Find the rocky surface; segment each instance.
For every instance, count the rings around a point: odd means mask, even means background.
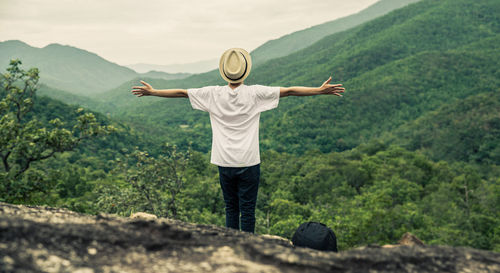
[[[500,254],[467,248],[458,248],[442,246],[403,246],[388,248],[373,246],[336,253],[327,253],[304,248],[294,248],[285,240],[268,236],[259,236],[213,226],[190,224],[167,219],[131,219],[105,215],[91,216],[56,208],[20,206],[0,203],[0,272],[75,272],[80,273],[103,272],[475,272],[500,272]]]

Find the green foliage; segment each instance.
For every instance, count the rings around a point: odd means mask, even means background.
[[[50,183],[44,183],[42,170],[33,170],[27,172],[34,163],[53,157],[57,153],[73,150],[83,140],[100,135],[106,134],[113,130],[113,127],[100,125],[92,113],[81,113],[77,118],[76,123],[71,130],[62,127],[64,122],[57,118],[50,120],[48,124],[44,124],[34,117],[28,115],[33,109],[36,87],[39,78],[38,69],[34,68],[27,71],[21,70],[21,60],[12,60],[6,73],[1,76],[1,85],[0,94],[2,99],[0,103],[0,156],[2,160],[2,170],[0,178],[2,183],[0,198],[5,201],[14,202],[29,202],[32,198],[31,193],[47,192]],[[79,109],[80,113],[84,109]]]
[[[306,221],[309,217],[311,213],[309,209],[305,206],[290,200],[277,198],[272,200],[270,204],[270,210],[268,211],[269,219],[269,233],[289,238],[293,237],[293,234],[297,228],[296,223],[302,223]]]
[[[343,153],[309,153],[299,156],[270,152],[264,154],[263,161],[262,180],[258,205],[258,232],[278,234],[290,238],[296,228],[305,221],[316,221],[324,223],[331,227],[337,233],[340,249],[346,249],[361,245],[395,243],[406,231],[415,234],[427,243],[466,246],[492,250],[498,248],[498,236],[494,229],[499,225],[498,199],[499,181],[493,173],[485,177],[481,176],[478,167],[461,163],[433,162],[421,154],[405,150],[397,146],[382,146],[377,141]]]
[[[166,144],[163,148],[161,155],[156,158],[152,157],[146,152],[136,150],[126,155],[124,159],[117,159],[117,171],[122,172],[123,180],[129,185],[128,190],[133,192],[127,195],[119,193],[118,197],[111,197],[111,201],[114,204],[113,209],[121,212],[128,211],[127,202],[133,202],[136,209],[153,213],[160,217],[178,217],[178,196],[184,187],[185,179],[183,176],[190,158],[191,151],[189,149],[186,153],[178,152],[177,147]],[[98,204],[109,208],[110,196],[117,196],[110,191],[105,195],[101,194],[98,200]],[[119,199],[126,196],[126,199],[118,202],[114,199]],[[122,204],[118,207],[115,203]]]
[[[500,112],[500,94],[498,88],[496,92],[473,95],[465,99],[444,105],[434,111],[429,112],[417,119],[401,126],[391,134],[386,134],[386,140],[412,150],[421,150],[435,160],[442,159],[451,161],[455,160],[480,163],[500,165]]]

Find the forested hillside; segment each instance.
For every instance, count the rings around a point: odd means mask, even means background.
[[[324,37],[332,34],[350,29],[363,23],[371,20],[412,3],[420,1],[421,0],[381,0],[359,12],[342,18],[331,21],[289,34],[274,40],[268,41],[251,52],[254,65],[259,65],[269,60],[285,56],[304,48],[308,47]],[[335,14],[336,7],[332,4],[332,14]]]
[[[483,93],[472,95],[465,99],[446,104],[434,111],[429,112],[417,119],[401,126],[392,133],[387,135],[382,138],[410,150],[420,150],[434,160],[443,160],[452,161],[456,160],[487,165],[491,164],[500,165],[500,94],[497,88],[494,92]]]
[[[495,69],[499,60],[499,54],[492,51],[459,51],[437,51],[421,53],[380,67],[346,82],[346,88],[351,91],[341,100],[334,98],[322,99],[316,98],[287,109],[285,117],[278,119],[265,119],[263,129],[263,139],[269,139],[269,146],[279,150],[285,150],[296,153],[302,153],[312,146],[326,152],[350,149],[370,139],[380,137],[383,132],[387,133],[416,118],[443,105],[479,93],[498,93],[499,79]],[[435,130],[449,130],[442,125]],[[461,151],[473,153],[475,151]]]
[[[78,105],[86,108],[93,109],[97,109],[100,104],[99,102],[88,97],[82,95],[71,93],[67,91],[57,89],[46,85],[42,83],[43,84],[39,84],[37,95],[52,98],[59,101],[72,105]]]

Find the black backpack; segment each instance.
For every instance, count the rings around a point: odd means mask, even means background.
[[[321,223],[315,222],[307,222],[300,225],[294,234],[292,238],[292,242],[295,246],[306,247],[319,250],[328,251],[332,251],[337,252],[337,243],[336,236],[332,230],[325,225]]]

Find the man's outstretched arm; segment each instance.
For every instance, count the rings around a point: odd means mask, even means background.
[[[345,88],[342,87],[342,84],[329,84],[332,79],[330,76],[329,79],[323,83],[321,87],[301,87],[297,86],[291,87],[280,87],[280,97],[293,96],[302,96],[323,95],[334,95],[342,97],[341,93],[345,93]]]
[[[142,86],[133,86],[133,90],[131,92],[139,97],[146,96],[150,96],[169,97],[173,98],[178,97],[186,97],[187,99],[188,95],[187,90],[183,89],[169,89],[161,90],[155,89],[149,84],[143,81],[139,81],[144,85]]]

